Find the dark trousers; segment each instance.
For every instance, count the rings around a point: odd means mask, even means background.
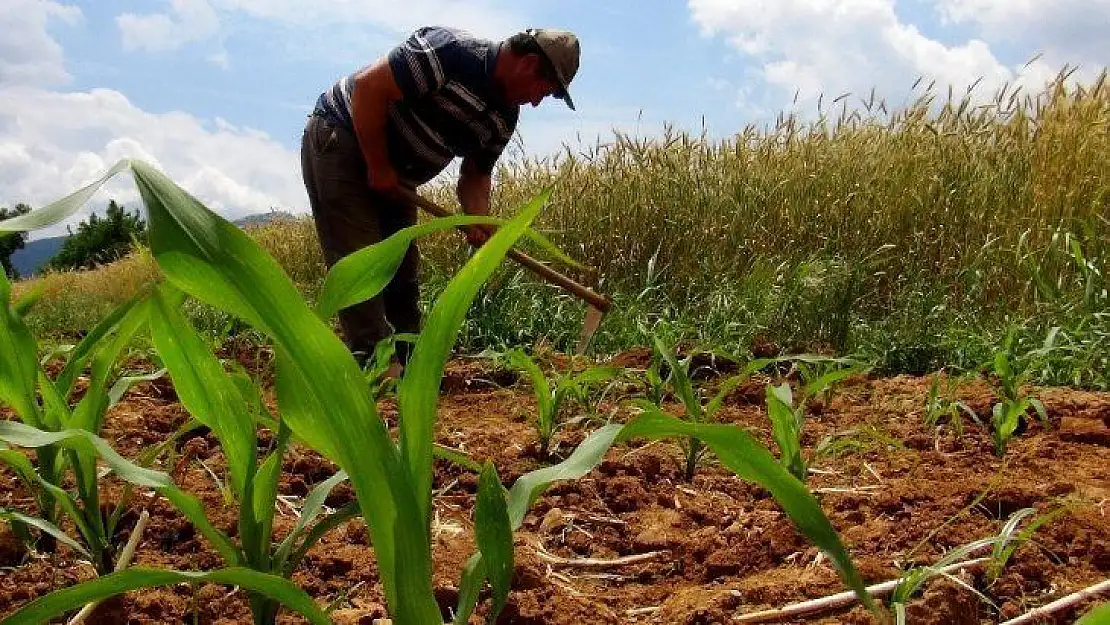
[[[334,127],[321,117],[312,115],[307,122],[302,141],[302,172],[325,262],[329,268],[343,257],[382,240],[401,229],[416,224],[418,208],[391,199],[371,190],[367,180],[367,168],[356,138],[353,133],[341,127]],[[339,311],[340,325],[348,348],[361,359],[372,355],[375,345],[395,332],[404,333],[419,333],[420,322],[418,269],[419,255],[417,247],[413,242],[393,279],[381,293],[372,299]],[[407,359],[406,345],[398,344],[398,354],[403,363]]]

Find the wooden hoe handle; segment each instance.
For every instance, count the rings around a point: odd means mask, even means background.
[[[549,282],[562,287],[604,313],[609,311],[611,303],[608,299],[587,287],[512,247],[507,254],[513,259]],[[438,217],[445,217],[453,215],[453,213],[433,202],[413,192],[406,192],[407,199],[419,207]]]

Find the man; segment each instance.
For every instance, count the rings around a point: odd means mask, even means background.
[[[580,49],[577,36],[565,31],[534,28],[500,41],[487,41],[453,28],[421,27],[377,62],[341,79],[320,96],[306,126],[302,142],[302,171],[324,257],[329,267],[345,256],[381,240],[417,221],[417,208],[400,199],[398,192],[403,187],[412,190],[436,176],[456,157],[462,157],[457,188],[458,201],[466,214],[485,215],[489,212],[492,170],[516,128],[521,105],[537,106],[547,96],[558,97],[574,110],[568,87],[579,67]],[[413,243],[392,282],[373,299],[340,311],[340,324],[348,346],[362,362],[373,353],[376,343],[395,332],[416,333],[420,326],[417,246]],[[479,245],[487,238],[483,229],[468,230],[470,244]],[[406,362],[409,350],[398,344],[399,362]]]

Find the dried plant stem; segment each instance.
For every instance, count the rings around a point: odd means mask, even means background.
[[[741,615],[736,617],[733,622],[740,623],[746,623],[769,622],[816,613],[832,609],[845,607],[854,604],[858,599],[854,592],[848,591],[817,599],[793,604],[784,607]],[[987,563],[991,559],[985,557],[954,564],[938,569],[939,573],[948,574]],[[867,593],[874,597],[884,596],[892,592],[900,582],[901,578],[867,587]]]
[[[1020,625],[1037,622],[1039,618],[1045,617],[1073,606],[1087,599],[1105,592],[1110,592],[1110,578],[1097,584],[1061,598],[1046,605],[1035,609],[1017,618],[1007,621],[1001,625]]]
[[[134,528],[128,541],[118,559],[114,570],[118,572],[128,567],[130,564],[146,526],[150,518],[149,512],[144,509],[141,514]],[[83,609],[69,621],[68,625],[81,625],[101,602],[97,601],[85,605]]]
[[[550,564],[556,566],[587,568],[612,568],[645,562],[655,559],[667,553],[666,551],[656,551],[611,559],[596,559],[592,558],[570,559],[554,556],[537,547],[536,552],[541,559]]]

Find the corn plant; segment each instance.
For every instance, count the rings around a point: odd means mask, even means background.
[[[1054,334],[1050,334],[1042,348],[1031,352],[1023,358],[1016,357],[1014,347],[1014,335],[1011,331],[1000,348],[996,349],[991,364],[1000,400],[992,407],[992,436],[996,455],[1004,456],[1007,445],[1030,410],[1034,410],[1044,424],[1049,426],[1046,408],[1040,400],[1025,392],[1022,388],[1028,381],[1030,376],[1030,364],[1042,354],[1051,350]]]
[[[896,624],[902,625],[906,624],[906,603],[919,592],[930,579],[942,576],[967,589],[998,611],[998,606],[983,594],[959,578],[944,571],[946,567],[966,561],[975,553],[990,548],[991,552],[987,559],[987,576],[991,583],[997,580],[1013,553],[1032,539],[1033,534],[1043,526],[1068,511],[1068,507],[1061,507],[1036,517],[1019,533],[1018,528],[1022,521],[1036,514],[1036,509],[1028,508],[1019,510],[1009,517],[997,534],[955,547],[947,551],[942,558],[932,565],[913,567],[902,575],[890,598],[890,603],[894,610]]]
[[[525,373],[529,376],[537,402],[538,413],[536,423],[539,446],[538,451],[541,458],[549,455],[551,441],[557,429],[563,425],[560,419],[560,412],[569,400],[584,404],[588,401],[590,391],[597,385],[611,380],[621,373],[620,368],[608,367],[591,367],[579,372],[569,371],[561,373],[556,372],[552,379],[548,378],[532,357],[520,349],[511,349],[501,356],[511,367]]]
[[[792,390],[788,382],[777,386],[768,385],[766,392],[766,402],[769,416],[772,423],[773,436],[779,449],[780,463],[796,478],[803,483],[807,480],[808,466],[802,455],[801,440],[805,417],[805,404],[801,403],[795,407]]]
[[[962,414],[966,414],[973,422],[982,425],[981,421],[972,409],[965,403],[956,398],[956,391],[962,379],[939,374],[932,376],[927,394],[924,416],[925,423],[929,427],[935,429],[943,422],[947,422],[955,432],[958,437],[962,437],[964,431]]]
[[[661,410],[661,402],[665,383],[670,382],[673,391],[685,409],[685,420],[695,424],[709,423],[723,404],[725,397],[754,373],[773,363],[775,359],[755,359],[747,363],[741,372],[723,382],[715,395],[706,403],[691,381],[689,369],[693,358],[693,353],[681,361],[675,356],[674,349],[666,346],[657,336],[653,336],[654,352],[668,366],[668,373],[665,380],[659,374],[658,367],[654,363],[648,374],[649,393],[657,403],[645,400],[633,400],[634,405],[647,411]],[[707,450],[703,442],[696,437],[684,437],[681,442],[684,458],[684,476],[687,481],[693,481],[697,467]]]
[[[246,584],[256,622],[273,622],[277,603],[290,598],[250,583],[252,579],[278,585],[328,523],[318,523],[302,540],[300,526],[275,550],[271,540],[273,507],[282,453],[294,436],[338,463],[356,491],[358,511],[367,519],[391,613],[401,622],[428,623],[442,619],[431,588],[430,511],[433,444],[431,435],[441,373],[463,315],[482,283],[542,206],[547,194],[538,197],[482,247],[456,277],[428,316],[427,326],[416,341],[407,372],[398,389],[402,417],[400,441],[394,443],[377,411],[366,377],[328,323],[338,310],[374,295],[389,281],[414,237],[463,224],[497,220],[460,216],[414,227],[343,260],[329,272],[313,310],[299,296],[290,280],[246,234],[210,211],[162,175],[141,162],[120,164],[96,183],[20,222],[0,224],[14,230],[62,218],[108,177],[130,165],[150,216],[150,248],[169,283],[156,289],[150,304],[150,325],[156,348],[165,362],[183,403],[193,416],[213,430],[227,456],[231,490],[239,504],[239,545],[212,528],[200,509],[187,513],[234,571],[255,574]],[[243,389],[227,375],[179,310],[186,294],[235,315],[274,342],[279,413],[276,448],[259,462],[253,421],[248,417]],[[498,602],[504,602],[510,572],[511,534],[487,529],[509,527],[507,508],[524,509],[513,497],[499,506],[494,502],[503,495],[494,471],[487,467],[481,479],[478,544],[484,557],[465,572],[471,586],[491,580]],[[14,622],[68,609],[78,601],[181,579],[152,573],[146,577],[129,570],[61,591],[32,603],[12,617]],[[320,486],[309,499],[301,521],[308,523],[338,476]],[[546,484],[534,478],[515,492],[526,499]],[[568,474],[560,464],[551,479]],[[286,603],[304,612],[302,603]],[[318,621],[318,609],[308,616]]]
[[[870,370],[872,366],[867,363],[848,358],[838,358],[804,355],[786,357],[798,370],[801,383],[802,396],[801,400],[804,404],[808,399],[820,396],[826,405],[831,401],[835,386],[852,375],[864,373]]]
[[[27,526],[33,526],[42,532],[34,542],[49,552],[58,540],[89,560],[99,574],[113,571],[117,545],[115,539],[118,522],[129,503],[128,498],[121,499],[113,508],[101,506],[101,484],[105,477],[98,472],[96,450],[83,443],[62,444],[62,439],[54,443],[36,444],[35,432],[47,437],[68,430],[80,430],[95,435],[100,431],[106,412],[118,401],[130,384],[148,376],[119,376],[117,362],[138,330],[146,324],[147,302],[145,294],[137,295],[103,320],[76,347],[68,351],[68,360],[59,375],[51,380],[40,362],[36,362],[37,344],[22,316],[33,305],[33,298],[12,305],[8,280],[0,275],[0,387],[0,403],[12,406],[21,422],[0,422],[0,461],[12,468],[36,503],[36,513],[0,509],[0,514],[28,538]],[[91,368],[84,397],[71,406],[77,378],[87,367]],[[37,462],[33,463],[26,456],[9,446],[34,448]],[[59,528],[63,519],[70,521],[77,532],[72,537]],[[126,478],[132,473],[125,471],[117,476]]]
[[[109,389],[106,384],[118,353],[140,327],[146,325],[157,298],[148,292],[123,306],[94,329],[71,354],[69,361],[56,380],[48,378],[40,363],[35,363],[35,341],[10,302],[7,279],[0,275],[0,357],[6,364],[0,377],[0,402],[14,406],[23,422],[0,422],[0,459],[10,466],[37,500],[40,517],[14,510],[0,510],[0,518],[23,527],[34,527],[90,561],[101,578],[66,590],[52,601],[69,600],[52,608],[46,600],[34,602],[3,622],[38,623],[50,616],[99,598],[124,591],[136,581],[159,579],[164,583],[223,579],[280,599],[320,622],[322,614],[305,594],[286,582],[254,577],[251,572],[229,569],[211,576],[170,571],[125,571],[114,573],[117,546],[114,541],[119,520],[130,504],[132,487],[151,489],[169,499],[224,555],[233,552],[230,542],[207,520],[200,501],[174,486],[169,476],[123,459],[98,435],[106,410],[123,395],[125,376]],[[110,474],[127,482],[125,493],[113,507],[101,507],[100,482]],[[66,402],[86,361],[91,360],[92,373],[84,396],[71,411]],[[37,467],[26,456],[9,446],[36,450]],[[76,528],[77,536],[70,536],[59,527],[64,518]],[[139,461],[142,465],[151,462],[165,443]],[[197,424],[190,420],[167,443]],[[68,474],[74,486],[67,491],[63,480]],[[110,473],[100,473],[98,463],[103,461]]]

